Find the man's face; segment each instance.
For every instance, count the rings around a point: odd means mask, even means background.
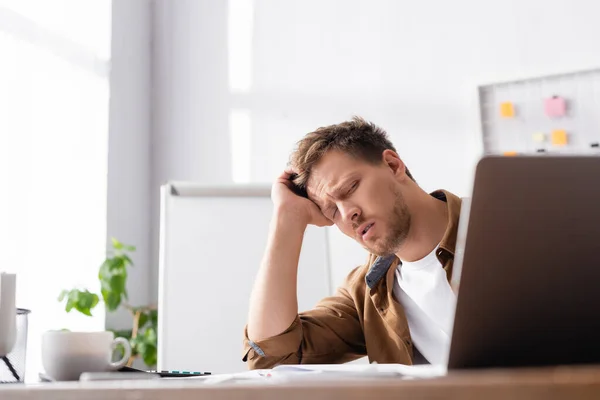
[[[307,187],[309,198],[318,205],[324,215],[336,224],[343,233],[355,240],[371,253],[378,255],[387,255],[396,253],[410,230],[411,216],[402,194],[397,172],[385,161],[375,165],[359,160],[339,151],[330,151],[314,166]]]

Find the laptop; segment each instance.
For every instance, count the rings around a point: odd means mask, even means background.
[[[452,282],[458,286],[458,297],[447,369],[559,365],[600,363],[600,156],[531,156],[503,157],[489,156],[480,160],[476,169],[472,196],[464,208],[460,223]]]

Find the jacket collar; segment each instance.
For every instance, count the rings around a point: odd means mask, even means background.
[[[455,195],[445,190],[438,190],[429,194],[432,196],[447,203],[448,211],[448,224],[443,237],[439,244],[440,252],[438,252],[438,257],[454,257],[456,242],[457,230],[459,221],[461,204],[461,199]],[[385,256],[371,256],[369,260],[373,260],[365,278],[367,285],[370,289],[376,286],[379,282],[386,274],[388,270],[398,259],[396,254]],[[442,254],[445,252],[449,254]]]

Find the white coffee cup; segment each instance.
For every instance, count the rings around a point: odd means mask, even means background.
[[[117,370],[126,364],[131,354],[131,348],[127,339],[120,337],[115,339],[113,333],[109,331],[90,332],[48,331],[43,334],[42,341],[42,363],[46,374],[55,380],[62,381],[79,379],[81,374],[85,372],[105,372]],[[120,343],[124,349],[124,355],[119,361],[111,362],[113,352]]]

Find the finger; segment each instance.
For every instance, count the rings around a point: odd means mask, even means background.
[[[283,173],[280,174],[278,178],[279,179],[290,180],[290,179],[295,173],[292,169],[288,168],[286,168]]]
[[[297,175],[299,174],[299,170],[292,166],[288,165],[284,170],[284,173],[286,173],[290,175]]]
[[[279,179],[277,183],[285,185],[288,189],[292,190],[294,186],[293,182],[291,180],[287,179]]]

